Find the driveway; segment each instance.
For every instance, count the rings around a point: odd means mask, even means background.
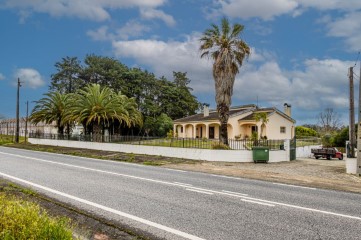
[[[300,158],[294,161],[266,164],[242,163],[208,162],[203,162],[192,164],[168,164],[163,167],[183,170],[205,172],[215,174],[254,179],[278,182],[281,183],[323,188],[361,193],[361,178],[354,175],[346,174],[345,160],[325,160],[321,159],[317,160],[313,158]]]

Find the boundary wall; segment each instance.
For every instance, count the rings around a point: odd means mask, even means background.
[[[253,162],[252,151],[246,150],[214,150],[206,149],[184,148],[165,147],[153,146],[132,145],[128,144],[103,143],[95,142],[72,141],[66,140],[40,139],[36,138],[29,138],[29,142],[33,144],[49,145],[54,146],[74,147],[78,148],[100,150],[129,153],[140,154],[155,155],[187,159],[211,161],[228,162]],[[270,151],[269,156],[269,162],[280,162],[289,161],[290,157],[289,144],[289,140],[285,140],[285,150],[274,151]]]

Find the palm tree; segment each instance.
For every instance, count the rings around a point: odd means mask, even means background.
[[[134,99],[129,99],[124,95],[114,93],[114,91],[107,87],[102,87],[98,84],[92,84],[86,86],[84,89],[73,95],[73,99],[74,105],[70,107],[69,111],[67,115],[67,119],[83,123],[84,128],[90,128],[95,137],[96,142],[101,140],[102,131],[104,127],[108,127],[116,121],[120,123],[124,123],[128,126],[134,125],[143,123],[141,113],[137,110],[137,106]]]
[[[213,23],[210,28],[204,31],[202,38],[200,39],[201,43],[200,49],[201,53],[201,58],[210,56],[214,60],[213,67],[213,77],[215,82],[216,100],[218,114],[221,126],[220,135],[220,139],[224,144],[228,145],[228,141],[227,124],[229,116],[229,110],[231,103],[231,99],[233,92],[233,88],[236,74],[239,72],[239,69],[242,65],[244,58],[249,56],[250,52],[250,48],[240,37],[240,36],[245,26],[236,23],[231,27],[227,18],[223,18],[221,24],[221,29]]]
[[[38,124],[40,122],[44,122],[47,124],[51,124],[54,120],[58,129],[58,134],[64,134],[64,127],[67,123],[64,118],[66,110],[68,108],[70,95],[66,94],[62,94],[59,92],[50,92],[45,95],[44,93],[45,97],[36,102],[36,104],[31,114],[30,119],[34,124]]]
[[[265,126],[269,121],[267,112],[258,112],[254,114],[254,119],[256,122],[260,122],[260,120],[262,124],[261,125],[261,129],[260,136],[261,138],[264,137],[263,134],[264,128]]]

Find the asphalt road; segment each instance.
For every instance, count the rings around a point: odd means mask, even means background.
[[[0,147],[0,177],[4,178],[34,189],[49,196],[101,215],[107,218],[146,232],[158,238],[171,239],[326,239],[361,239],[361,195],[359,194],[309,188],[252,180],[176,170],[118,162],[98,160],[54,154]]]

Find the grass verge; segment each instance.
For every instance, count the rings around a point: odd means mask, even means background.
[[[65,154],[69,155],[99,159],[108,160],[127,162],[136,163],[145,165],[160,166],[168,164],[183,164],[181,163],[193,164],[202,162],[204,161],[169,157],[152,155],[137,154],[107,151],[96,150],[75,148],[61,147],[57,146],[39,145],[21,143],[19,144],[6,145],[10,147],[38,151]]]
[[[58,218],[50,217],[47,212],[36,204],[4,193],[0,193],[0,238],[5,240],[9,239],[57,239],[62,240],[73,239],[73,234],[68,218]]]

